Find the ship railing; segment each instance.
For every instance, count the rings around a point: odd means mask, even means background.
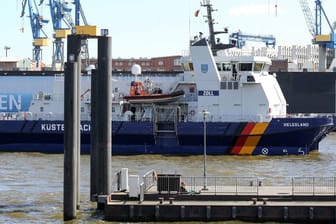
[[[210,113],[207,117],[207,122],[215,122],[220,121],[224,122],[229,121],[250,122],[267,122],[271,120],[271,116],[267,115],[245,115],[245,116],[229,114],[227,115],[221,115],[211,114],[211,111]],[[197,118],[199,122],[203,122],[203,118],[204,117],[200,116]]]
[[[245,195],[258,197],[267,196],[336,196],[336,177],[275,177],[271,178],[257,177],[238,177],[216,176],[209,176],[205,178],[200,176],[184,176],[177,174],[157,174],[153,175],[153,169],[143,176],[144,194],[156,192],[162,194],[200,194],[223,195]]]
[[[286,117],[332,117],[336,115],[332,113],[296,113],[294,114],[287,114]]]
[[[2,112],[4,113],[0,113],[0,120],[20,120],[21,113],[19,112]]]

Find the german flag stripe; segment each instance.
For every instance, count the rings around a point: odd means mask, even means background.
[[[265,131],[268,126],[269,123],[247,123],[242,131],[235,144],[231,151],[231,155],[232,154],[251,155],[256,147],[262,135]]]
[[[242,148],[245,143],[246,140],[248,136],[239,136],[234,146],[231,150],[231,154],[239,154],[239,152],[240,152]]]
[[[241,135],[249,135],[250,133],[254,128],[256,124],[257,123],[247,123],[244,128],[242,132],[241,131]]]

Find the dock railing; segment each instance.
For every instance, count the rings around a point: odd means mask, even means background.
[[[217,195],[247,195],[262,196],[266,195],[270,196],[275,195],[281,195],[294,196],[307,195],[336,196],[336,177],[291,177],[271,178],[249,177],[236,177],[214,176],[208,176],[206,190],[205,190],[203,185],[204,181],[204,177],[173,175],[169,174],[161,175],[163,174],[156,175],[153,170],[146,173],[143,177],[144,189],[144,193],[156,192],[160,193],[177,194],[185,193],[192,194],[200,194],[198,193]],[[177,182],[181,186],[176,188]]]
[[[143,188],[144,192],[146,192],[151,188],[156,185],[157,179],[157,175],[156,171],[152,169],[152,170],[147,171],[143,176]]]

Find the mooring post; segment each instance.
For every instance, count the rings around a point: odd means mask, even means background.
[[[75,119],[76,125],[78,131],[76,137],[78,138],[76,139],[78,147],[77,154],[77,173],[78,171],[77,180],[77,185],[76,189],[77,193],[76,199],[77,197],[77,209],[81,208],[80,207],[80,165],[81,145],[81,131],[80,133],[81,127],[80,129],[81,121],[81,102],[80,98],[81,92],[81,61],[80,52],[77,57],[77,73],[75,73],[76,89],[77,90],[75,99],[76,101],[76,111],[77,115],[76,115],[78,119]],[[80,39],[80,46],[83,46],[82,45],[82,39]],[[80,48],[81,51],[81,47]]]
[[[76,218],[77,200],[77,196],[76,192],[77,188],[77,176],[78,174],[77,153],[76,126],[76,122],[74,122],[75,111],[75,107],[76,103],[74,99],[75,94],[76,90],[75,77],[77,66],[77,62],[65,62],[65,73],[64,90],[65,96],[64,103],[64,123],[65,127],[64,132],[64,220],[70,220]]]
[[[80,37],[75,35],[69,35],[68,37],[67,62],[65,63],[64,86],[64,159],[64,190],[63,194],[64,206],[64,220],[70,220],[76,218],[79,198],[78,197],[79,185],[78,180],[79,170],[79,166],[78,162],[80,146],[78,143],[80,139],[80,121],[78,108],[79,102],[79,92],[78,88],[80,88],[78,79],[80,78],[80,71],[77,70],[81,67],[78,64],[81,46],[80,45]]]
[[[97,200],[98,191],[97,193],[98,178],[98,174],[99,174],[98,170],[99,166],[97,156],[98,158],[97,152],[98,154],[98,141],[97,137],[99,134],[99,129],[97,125],[96,126],[97,120],[97,108],[96,104],[97,100],[97,80],[98,70],[94,68],[91,72],[91,117],[90,138],[91,145],[90,150],[90,167],[91,165],[90,172],[90,200],[94,202],[94,201],[98,201]]]
[[[97,188],[98,196],[106,196],[110,195],[112,190],[111,173],[111,168],[112,152],[111,154],[112,136],[111,130],[112,122],[112,111],[111,106],[112,100],[111,96],[112,90],[111,78],[112,72],[111,42],[111,37],[107,36],[98,36],[98,66],[97,85],[96,83],[97,91],[97,98],[95,99],[97,108],[96,123],[98,129],[99,127],[99,135],[97,136],[98,144],[98,154],[97,158],[99,162],[99,167],[98,171],[99,175]],[[105,204],[98,200],[98,208],[103,208]]]

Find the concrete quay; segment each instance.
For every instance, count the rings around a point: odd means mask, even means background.
[[[287,192],[291,187],[272,187],[264,186],[259,188],[258,194],[241,193],[237,194],[231,193],[220,193],[213,194],[211,189],[207,190],[201,190],[196,193],[175,193],[159,194],[155,189],[149,191],[144,195],[143,200],[139,198],[130,198],[127,192],[120,192],[114,193],[108,196],[104,208],[105,216],[105,220],[114,221],[132,221],[136,222],[143,221],[217,221],[236,220],[256,222],[274,221],[277,222],[313,223],[336,223],[336,199],[335,195],[327,194],[306,194],[294,195]]]

